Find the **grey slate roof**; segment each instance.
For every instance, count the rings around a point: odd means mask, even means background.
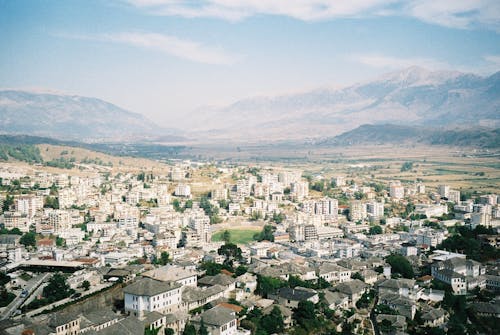
[[[212,286],[214,285],[229,286],[236,282],[236,279],[224,274],[218,274],[214,276],[206,276],[198,280],[198,284]]]
[[[199,322],[202,318],[206,325],[214,326],[218,327],[237,319],[237,317],[233,314],[232,310],[219,306],[213,308],[202,313],[196,317],[192,319]]]
[[[354,279],[354,280],[336,285],[334,288],[336,291],[349,295],[358,294],[364,291],[368,286],[368,285],[361,281],[357,279]]]
[[[295,288],[295,289],[294,289],[286,287],[278,289],[275,295],[288,300],[299,301],[301,301],[309,299],[317,294],[317,293],[313,291]]]
[[[167,292],[181,287],[183,285],[173,282],[164,282],[145,277],[139,279],[135,282],[125,287],[122,292],[126,293],[131,294],[139,296],[152,296]]]

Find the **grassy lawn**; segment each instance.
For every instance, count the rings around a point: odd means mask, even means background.
[[[233,229],[229,229],[231,243],[242,244],[246,244],[252,241],[253,241],[253,235],[259,232],[261,230],[253,230]],[[224,230],[222,230],[217,232],[212,235],[212,241],[222,241],[222,237]]]

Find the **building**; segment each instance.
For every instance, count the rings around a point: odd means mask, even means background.
[[[232,310],[221,306],[217,306],[193,317],[192,321],[195,326],[200,326],[202,319],[204,324],[207,328],[209,334],[214,335],[230,335],[237,334],[237,318],[236,313]]]
[[[162,313],[171,313],[177,310],[181,302],[181,284],[174,282],[164,282],[150,278],[144,277],[125,287],[123,290],[125,298],[125,312],[132,314],[135,316],[142,316],[146,312],[151,312],[156,311]]]
[[[438,187],[438,191],[439,195],[443,198],[449,198],[450,186],[448,185],[439,185]]]
[[[396,182],[391,182],[389,185],[389,191],[390,197],[396,199],[400,199],[404,198],[404,188],[399,181],[394,181]]]
[[[352,221],[363,221],[366,217],[367,212],[366,211],[366,206],[362,201],[358,200],[354,200],[350,202],[349,213],[349,219]]]

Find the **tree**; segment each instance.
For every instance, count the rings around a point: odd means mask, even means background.
[[[412,267],[410,263],[404,256],[395,254],[392,254],[386,258],[386,262],[390,264],[392,268],[392,272],[401,274],[402,276],[406,278],[411,279],[414,277],[414,272]]]
[[[200,326],[198,331],[198,335],[208,335],[209,333],[207,327],[205,326],[203,318],[201,318]]]
[[[239,261],[243,260],[242,253],[241,249],[236,245],[232,243],[227,243],[223,245],[218,249],[218,254],[226,256],[226,261],[229,262],[233,260],[234,259]]]
[[[168,264],[169,260],[169,253],[164,251],[162,252],[161,253],[159,262],[161,265],[165,265]]]
[[[381,233],[383,233],[382,227],[378,225],[374,225],[376,226],[371,226],[369,229],[369,235],[383,234]]]
[[[248,268],[247,267],[243,265],[239,265],[235,270],[235,275],[238,276],[239,276],[247,272],[248,270]]]
[[[165,328],[164,333],[164,335],[174,335],[175,333],[175,331],[171,328]]]
[[[56,239],[56,244],[58,247],[62,247],[66,245],[66,242],[64,238],[58,237]]]
[[[222,235],[222,240],[226,243],[230,243],[231,239],[231,234],[229,230],[225,230]]]
[[[273,242],[274,242],[274,236],[273,234],[276,228],[270,225],[265,225],[263,229],[260,233],[255,234],[253,237],[254,240],[260,241],[267,240]]]
[[[182,334],[185,335],[197,335],[196,328],[191,323],[187,323],[185,326],[184,330]]]
[[[48,285],[43,289],[43,296],[49,299],[51,302],[60,300],[70,296],[73,291],[69,286],[66,281],[66,277],[60,273],[55,273],[49,281]]]
[[[270,313],[271,314],[266,315],[262,317],[260,323],[261,327],[265,330],[267,334],[281,333],[284,329],[284,322],[283,317],[281,311],[278,306],[274,306]]]
[[[362,275],[358,272],[356,272],[352,274],[351,277],[353,279],[357,279],[361,281],[364,281],[364,279]]]
[[[403,172],[410,171],[413,167],[413,162],[407,162],[403,163],[403,164],[401,168],[401,172]]]
[[[90,282],[87,280],[86,280],[82,282],[82,287],[83,287],[85,291],[89,290],[90,286]]]
[[[316,327],[318,323],[316,316],[315,307],[313,302],[305,300],[307,301],[300,301],[297,308],[294,311],[293,317],[297,322],[300,325],[308,331]]]
[[[36,234],[33,232],[28,232],[21,237],[20,242],[22,244],[26,247],[35,247],[36,245]]]
[[[279,288],[283,287],[288,286],[288,282],[275,278],[258,275],[257,276],[257,282],[256,293],[259,294],[265,298],[267,298],[268,294],[272,293]]]

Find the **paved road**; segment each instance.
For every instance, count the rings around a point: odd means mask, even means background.
[[[23,298],[20,293],[5,309],[0,319],[3,320],[9,318],[28,298],[38,287],[52,275],[51,273],[46,273],[33,278],[27,283],[25,288],[29,293]]]

